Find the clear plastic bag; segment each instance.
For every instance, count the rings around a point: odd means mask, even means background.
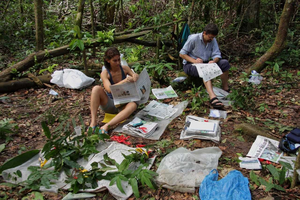
[[[256,84],[260,84],[263,79],[263,77],[258,73],[254,70],[252,70],[251,75],[248,82]]]
[[[214,168],[205,178],[202,182],[200,186],[199,192],[200,198],[202,200],[251,200],[251,194],[249,188],[249,183],[248,178],[244,177],[242,173],[236,170],[234,170],[230,172],[222,179],[218,181],[218,171]]]
[[[188,149],[182,147],[175,150],[163,158],[157,170],[158,175],[157,182],[164,187],[174,190],[182,192],[186,192],[195,193],[195,187],[198,187],[199,185],[205,177],[213,169],[217,168],[218,164],[218,160],[223,152],[217,147],[212,147],[197,149],[193,151],[189,151]]]

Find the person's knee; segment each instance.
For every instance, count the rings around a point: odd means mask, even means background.
[[[129,102],[131,103],[127,103],[129,104],[127,105],[132,112],[134,112],[137,108],[138,107],[137,103],[133,102]]]
[[[229,70],[230,69],[230,65],[228,61],[229,60],[223,59],[221,59],[218,64],[222,71],[223,72],[225,72]]]
[[[92,90],[92,94],[99,94],[103,91],[104,91],[102,86],[98,85],[96,86],[94,86]]]

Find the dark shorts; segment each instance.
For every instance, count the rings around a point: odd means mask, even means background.
[[[191,63],[188,63],[183,66],[183,68],[184,72],[188,75],[190,76],[199,77],[198,71],[197,70],[195,66]],[[230,65],[228,61],[226,59],[222,59],[217,63],[220,68],[223,71],[221,72],[225,72],[229,70],[230,69]]]

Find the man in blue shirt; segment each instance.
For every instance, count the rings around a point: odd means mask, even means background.
[[[203,33],[194,34],[190,35],[187,41],[183,47],[180,52],[180,57],[183,58],[183,64],[184,64],[183,68],[185,73],[190,76],[199,77],[198,72],[196,68],[193,64],[198,63],[217,63],[223,73],[220,77],[222,82],[222,89],[229,92],[228,81],[228,74],[230,67],[229,62],[226,60],[221,58],[221,53],[219,49],[218,44],[215,38],[218,33],[218,27],[214,24],[208,24],[204,29]],[[219,109],[223,108],[224,104],[220,101],[218,99],[213,91],[212,83],[211,80],[204,82],[205,86],[210,98],[210,103],[214,108]]]

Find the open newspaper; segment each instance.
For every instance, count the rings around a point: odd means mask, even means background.
[[[140,74],[138,80],[135,82],[126,83],[119,85],[111,85],[110,87],[112,95],[114,100],[114,104],[117,105],[124,104],[130,102],[135,102],[139,104],[142,104],[147,102],[149,97],[150,91],[151,82],[149,76],[146,69],[144,69]]]
[[[281,150],[278,148],[279,142],[275,140],[265,137],[258,135],[255,141],[252,145],[251,148],[248,153],[247,156],[251,157],[260,158],[271,161],[272,162],[278,163],[278,162],[280,158],[283,154]]]
[[[222,74],[224,74],[223,73],[217,64],[218,63],[196,63],[198,64],[193,64],[196,68],[198,72],[200,78],[201,77],[206,82]]]
[[[170,86],[166,88],[152,89],[152,92],[157,99],[162,99],[169,98],[178,97],[178,96],[172,87],[173,86]]]

